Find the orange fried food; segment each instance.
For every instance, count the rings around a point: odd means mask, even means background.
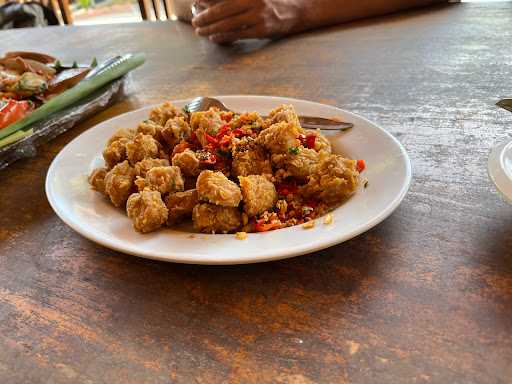
[[[162,200],[161,195],[158,191],[144,190],[142,192],[132,194],[128,199],[126,207],[128,217],[132,219],[134,228],[140,232],[145,233],[153,231],[161,227],[166,222],[168,215],[168,211],[166,206]]]

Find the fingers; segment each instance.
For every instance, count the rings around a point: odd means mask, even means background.
[[[231,43],[235,41],[243,39],[256,38],[262,38],[266,36],[266,30],[264,24],[259,24],[248,28],[235,31],[213,34],[209,36],[209,40],[217,44],[222,44]]]
[[[206,26],[201,28],[195,29],[197,33],[202,36],[207,36],[226,33],[233,32],[251,27],[255,25],[258,19],[256,15],[252,12],[246,12],[241,14],[230,17]]]
[[[192,25],[196,28],[200,28],[205,27],[216,22],[218,22],[231,16],[237,15],[246,11],[251,8],[250,2],[245,0],[224,0],[209,7],[194,17],[192,21]]]

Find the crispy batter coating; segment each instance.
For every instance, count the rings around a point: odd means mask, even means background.
[[[239,180],[243,198],[244,205],[244,209],[248,216],[252,217],[271,209],[277,201],[278,197],[274,184],[261,175],[251,175],[246,177],[239,177]]]
[[[237,184],[231,181],[221,172],[215,172],[208,170],[202,171],[197,180],[196,187],[199,195],[199,199],[217,205],[229,207],[237,207],[239,204],[242,198],[241,190]]]
[[[140,232],[145,233],[153,231],[161,227],[166,222],[168,215],[168,209],[162,200],[161,195],[158,191],[144,190],[142,192],[132,194],[128,199],[126,208],[128,217],[132,219],[134,228]]]
[[[183,113],[172,104],[171,102],[167,101],[157,107],[153,108],[150,112],[149,119],[154,121],[156,123],[161,126],[165,126],[168,120],[180,115],[183,116]]]
[[[120,139],[126,139],[131,140],[135,137],[136,131],[135,129],[131,128],[120,128],[110,137],[107,144],[109,145],[115,141],[119,140]]]
[[[319,129],[311,129],[309,130],[305,130],[305,135],[315,135],[316,137],[315,143],[314,150],[318,152],[324,151],[330,154],[332,152],[331,145],[328,139],[323,135]]]
[[[168,160],[164,159],[145,159],[135,164],[134,168],[136,176],[141,176],[139,177],[145,178],[147,173],[151,168],[165,166],[169,166],[170,164]]]
[[[195,228],[202,232],[209,233],[225,233],[234,232],[242,225],[241,214],[237,208],[231,207],[225,207],[204,203],[195,206],[193,210],[192,216]]]
[[[184,140],[186,140],[190,138],[192,131],[191,127],[184,118],[183,116],[177,116],[168,120],[165,126],[161,132],[164,140],[172,147]]]
[[[267,120],[264,126],[269,127],[274,124],[281,122],[285,122],[289,123],[293,125],[299,129],[301,129],[300,121],[296,112],[293,105],[281,105],[270,112]]]
[[[284,154],[278,154],[272,155],[272,163],[276,169],[284,169],[286,173],[286,176],[290,176],[295,177],[302,181],[306,181],[307,177],[313,173],[319,160],[319,155],[315,150],[302,147],[297,149],[297,154],[290,153]]]
[[[105,191],[114,205],[117,207],[122,207],[126,202],[132,191],[135,172],[133,168],[129,164],[126,160],[112,168],[105,176]]]
[[[193,209],[199,202],[198,198],[197,189],[193,189],[182,192],[177,192],[169,195],[165,198],[165,202],[168,209],[169,213],[167,221],[167,225],[171,226],[180,222],[188,218],[191,218]]]
[[[128,142],[126,145],[126,154],[128,161],[129,159],[130,164],[134,165],[138,162],[144,159],[151,158],[157,158],[159,154],[159,144],[152,136],[139,133],[135,136],[133,141]]]
[[[239,128],[249,128],[253,130],[259,131],[259,130],[263,129],[264,122],[262,118],[255,112],[245,112],[234,118],[231,123],[232,129]]]
[[[286,122],[280,122],[275,124],[274,124],[260,132],[259,136],[257,137],[256,142],[264,147],[273,154],[278,153],[288,153],[290,149],[300,146],[300,142],[297,137],[301,134],[301,130],[296,125]]]
[[[232,174],[235,176],[242,176],[266,174],[272,174],[272,168],[268,157],[262,147],[255,143],[254,139],[248,137],[244,137],[233,146],[232,151],[232,155],[233,159],[232,164]]]
[[[126,145],[132,140],[125,138],[118,138],[118,139],[108,144],[105,148],[103,152],[103,157],[108,168],[109,169],[113,168],[117,164],[125,160],[126,160]]]
[[[103,194],[106,194],[105,189],[105,177],[108,171],[106,168],[102,167],[93,170],[88,179],[90,185],[97,191]]]
[[[153,137],[156,141],[162,142],[163,140],[162,134],[163,126],[160,125],[152,120],[145,120],[139,124],[137,128],[137,133],[140,133],[144,135],[148,135]]]
[[[321,153],[320,160],[313,174],[311,175],[307,184],[301,188],[301,194],[307,197],[314,197],[329,204],[335,204],[340,203],[355,192],[359,182],[358,178],[359,174],[356,169],[357,161],[344,158],[342,156],[333,154],[329,155]]]
[[[195,112],[191,114],[190,119],[190,125],[192,129],[195,133],[199,141],[203,147],[207,145],[208,141],[205,136],[206,133],[212,136],[218,135],[217,134],[224,122],[221,118],[221,115],[219,110],[211,108],[207,111]]]
[[[195,152],[189,149],[185,149],[183,152],[175,154],[172,159],[172,164],[179,167],[185,176],[197,176],[200,172],[200,162],[195,153]]]
[[[135,183],[139,191],[146,189],[149,189],[158,191],[163,195],[167,193],[172,193],[184,190],[184,181],[179,168],[175,166],[161,166],[159,167],[154,167],[147,171],[145,178],[137,177]]]

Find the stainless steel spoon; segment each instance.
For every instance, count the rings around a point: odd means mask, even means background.
[[[353,124],[332,119],[308,116],[299,116],[299,120],[303,128],[336,131],[344,131],[353,127]],[[220,100],[208,97],[197,97],[190,101],[184,108],[190,112],[205,111],[212,107],[215,107],[224,111],[232,111],[224,105]]]

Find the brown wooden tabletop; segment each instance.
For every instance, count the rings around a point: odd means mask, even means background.
[[[37,158],[21,161],[0,173],[0,383],[371,383],[511,383],[512,375],[512,208],[500,198],[487,178],[486,163],[490,147],[510,137],[512,115],[493,106],[500,97],[512,95],[512,2],[445,6],[332,28],[273,42],[248,42],[221,48],[196,37],[189,26],[174,22],[88,27],[69,27],[1,32],[2,49],[40,50],[66,59],[84,61],[95,55],[102,59],[116,53],[146,51],[148,64],[133,74],[131,97],[42,147]],[[161,101],[209,94],[265,94],[297,97],[336,105],[363,115],[381,124],[402,142],[411,156],[414,177],[408,196],[394,214],[372,230],[348,242],[311,255],[265,264],[225,267],[181,265],[146,260],[111,251],[84,239],[64,224],[52,211],[43,192],[46,172],[52,159],[70,140],[100,121],[132,109]]]

